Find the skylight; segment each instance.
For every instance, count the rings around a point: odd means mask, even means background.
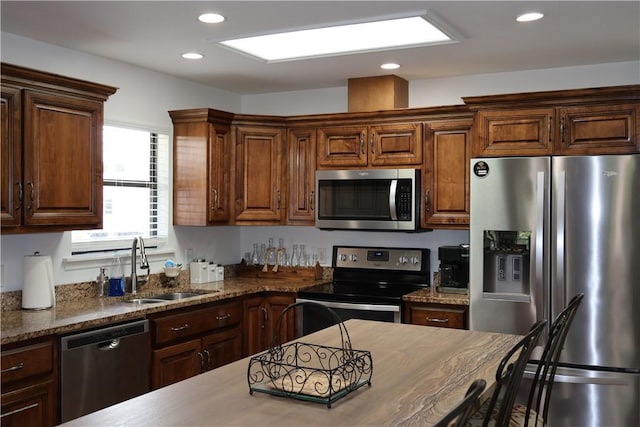
[[[219,42],[223,45],[269,62],[274,62],[325,56],[331,56],[351,53],[423,46],[433,44],[450,43],[455,41],[422,17],[412,17],[305,30],[229,40]]]

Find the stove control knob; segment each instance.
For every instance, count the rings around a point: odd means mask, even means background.
[[[347,256],[345,254],[341,254],[339,255],[339,259],[341,262],[345,262],[347,260]]]
[[[420,260],[419,257],[415,256],[412,256],[410,259],[411,264],[415,265],[420,264]]]
[[[357,254],[351,254],[349,258],[351,262],[356,262],[358,261],[358,257]]]
[[[405,256],[403,255],[399,257],[399,263],[403,265],[407,263],[408,262],[408,258]]]

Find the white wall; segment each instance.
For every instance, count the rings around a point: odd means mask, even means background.
[[[249,114],[292,115],[343,112],[347,109],[347,86],[320,90],[241,96],[126,64],[1,32],[1,61],[119,87],[119,91],[105,103],[105,122],[142,127],[170,134],[171,124],[167,110],[206,107]],[[207,228],[195,227],[175,227],[170,231],[169,246],[175,250],[176,258],[182,262],[185,248],[194,248],[194,255],[227,264],[239,261],[243,253],[251,250],[252,244],[266,242],[269,237],[284,238],[288,249],[294,243],[305,243],[311,252],[324,247],[329,253],[333,244],[347,244],[427,247],[431,249],[432,270],[437,269],[437,246],[468,242],[468,231],[439,231],[413,234],[399,233],[324,231],[309,227],[241,227],[224,226]],[[462,103],[461,97],[499,93],[632,84],[640,83],[640,62],[630,62],[544,70],[413,81],[409,85],[411,107],[422,107]],[[56,285],[95,279],[97,268],[66,271],[61,260],[70,255],[70,233],[39,233],[27,235],[1,235],[0,242],[2,273],[2,291],[22,289],[22,257],[36,251],[53,256]],[[160,263],[152,264],[152,272],[160,271]]]
[[[409,108],[415,108],[463,104],[463,97],[522,92],[570,89],[636,84],[640,84],[640,61],[600,64],[574,67],[499,73],[418,80],[409,81]],[[242,96],[242,112],[248,114],[262,114],[293,115],[313,113],[347,112],[347,87],[326,89],[332,96],[316,96],[320,91],[304,91],[251,95]],[[401,72],[396,74],[402,76]]]

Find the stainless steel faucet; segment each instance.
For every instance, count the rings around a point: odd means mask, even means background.
[[[131,293],[136,295],[138,285],[142,285],[147,282],[150,267],[149,266],[142,237],[135,237],[133,240],[131,254]],[[138,277],[136,270],[136,266],[137,258],[136,251],[138,244],[140,248],[140,269],[148,271],[142,277]]]

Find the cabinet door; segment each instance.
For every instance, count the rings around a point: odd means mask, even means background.
[[[331,168],[361,166],[367,166],[368,162],[366,142],[367,134],[367,126],[342,126],[340,127],[327,127],[318,129],[317,154],[317,164],[319,168]]]
[[[288,167],[288,198],[287,223],[298,225],[315,225],[315,213],[314,209],[315,197],[316,144],[316,131],[313,127],[307,129],[291,129],[288,133],[288,152],[289,156]]]
[[[473,153],[473,157],[514,156],[536,156],[551,155],[553,150],[552,143],[552,126],[555,117],[554,108],[496,110],[480,111],[476,112],[476,130]]]
[[[470,199],[469,170],[471,143],[471,132],[472,120],[466,121],[432,122],[427,124],[425,166],[423,172],[423,221],[422,226],[426,228],[467,228],[469,224],[469,205]]]
[[[372,126],[369,127],[369,164],[375,166],[402,165],[418,165],[422,164],[422,124],[418,123],[402,123],[400,124],[392,124]]]
[[[228,128],[217,127],[213,125],[209,125],[209,193],[209,211],[208,220],[210,223],[217,222],[228,222],[230,217],[229,200],[229,168],[230,160],[229,139]]]
[[[54,381],[49,381],[2,394],[1,399],[0,419],[2,427],[12,427],[35,426],[49,427],[56,424],[56,417],[55,386]]]
[[[286,295],[271,295],[265,298],[265,303],[267,310],[267,322],[268,340],[265,344],[265,348],[271,345],[271,339],[276,335],[277,340],[274,344],[282,344],[295,338],[295,315],[294,310],[289,310],[282,319],[280,323],[280,329],[276,330],[278,320],[285,309],[289,305],[295,303],[295,297]]]
[[[612,105],[571,107],[559,108],[559,115],[560,121],[558,142],[556,146],[556,154],[567,155],[586,155],[640,153],[640,106],[636,104],[618,104]]]
[[[238,126],[236,130],[235,149],[236,161],[235,188],[235,209],[234,214],[236,222],[249,221],[253,223],[278,224],[284,219],[283,208],[286,202],[286,198],[282,191],[283,144],[282,131],[278,128]]]
[[[23,190],[22,173],[22,155],[21,116],[21,98],[19,89],[3,85],[1,90],[0,107],[0,172],[1,176],[0,199],[0,222],[2,227],[15,227],[21,224]]]
[[[205,369],[210,370],[238,360],[242,357],[242,332],[239,326],[234,328],[226,330],[205,336],[202,340],[202,353],[205,359]]]
[[[203,355],[201,351],[201,340],[197,339],[186,342],[166,347],[158,350],[154,350],[152,356],[152,371],[151,386],[153,390],[194,376],[202,372],[204,365]]]
[[[26,90],[24,100],[24,159],[25,225],[71,225],[83,228],[98,228],[102,222],[102,103],[60,95],[52,95]]]
[[[243,303],[244,307],[243,330],[243,356],[250,356],[262,351],[266,348],[265,343],[268,338],[266,328],[267,310],[263,304],[263,296],[253,297],[245,299]]]

